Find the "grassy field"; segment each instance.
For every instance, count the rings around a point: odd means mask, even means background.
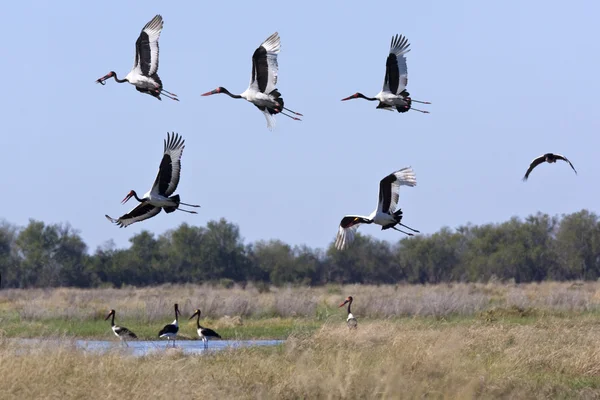
[[[160,398],[196,398],[205,396],[242,399],[361,398],[600,398],[600,283],[547,283],[528,285],[468,284],[424,286],[332,286],[321,288],[287,288],[263,292],[251,287],[227,289],[190,285],[137,289],[110,289],[0,290],[0,315],[3,332],[0,338],[0,398]],[[103,318],[110,308],[117,309],[117,321],[137,331],[142,337],[155,338],[157,329],[172,320],[172,303],[179,302],[185,317],[199,307],[210,318],[205,322],[227,338],[286,338],[285,344],[273,347],[229,350],[206,355],[186,355],[176,349],[138,358],[117,352],[102,355],[82,352],[67,342],[59,347],[42,344],[27,349],[10,340],[14,337],[79,337],[114,338]],[[355,297],[354,313],[360,321],[357,331],[346,329],[344,311],[336,307],[348,294]],[[193,321],[181,325],[184,336],[194,337]]]

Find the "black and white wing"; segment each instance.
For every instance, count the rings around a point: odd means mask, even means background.
[[[173,335],[177,334],[179,329],[178,325],[172,324],[167,324],[169,325],[165,325],[159,332],[159,337],[163,336],[164,335]]]
[[[213,330],[208,328],[202,328],[201,331],[202,335],[208,338],[217,338],[221,339],[221,336]]]
[[[530,164],[530,165],[523,178],[523,182],[527,180],[529,175],[535,167],[544,162],[545,162],[545,154],[534,159]]]
[[[555,154],[555,158],[558,159],[565,161],[569,164],[575,173],[577,174],[577,172],[572,163],[564,156],[559,154]]]
[[[412,168],[409,166],[394,172],[384,178],[380,181],[378,211],[385,213],[393,213],[396,209],[399,198],[399,190],[400,186],[409,186],[413,187],[417,185],[415,173]]]
[[[156,207],[151,204],[146,202],[141,202],[136,207],[126,214],[125,214],[117,219],[115,219],[105,214],[105,216],[108,220],[122,228],[126,227],[136,222],[142,221],[148,219],[157,215],[161,211],[161,207]]]
[[[252,74],[250,83],[250,87],[260,92],[268,94],[276,89],[278,74],[278,67],[277,56],[280,50],[280,38],[277,31],[260,45],[255,51],[252,57]]]
[[[137,335],[133,332],[128,329],[129,328],[117,326],[114,328],[114,332],[119,336],[122,337],[126,337],[130,338],[137,339]]]
[[[410,51],[409,47],[410,45],[405,37],[401,35],[392,36],[390,52],[386,61],[386,71],[383,88],[383,92],[390,92],[393,94],[398,95],[404,91],[407,85],[407,66],[406,59],[404,55]]]
[[[158,41],[163,25],[163,20],[161,15],[156,15],[153,19],[146,24],[142,30],[136,42],[136,54],[134,66],[134,70],[140,74],[149,77],[157,73],[159,62],[159,48]]]
[[[348,247],[349,244],[353,242],[356,232],[359,226],[363,223],[365,223],[365,217],[349,215],[344,217],[343,218],[340,223],[336,237],[335,246],[338,250],[343,250]]]
[[[168,134],[167,138],[164,142],[164,151],[158,174],[151,191],[167,197],[174,193],[178,185],[180,178],[181,162],[182,152],[185,147],[183,138],[176,133]]]

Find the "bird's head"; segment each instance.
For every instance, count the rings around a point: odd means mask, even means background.
[[[103,77],[96,80],[96,83],[101,83],[99,84],[105,85],[105,81],[111,78],[117,74],[113,71],[111,71]]]
[[[343,306],[347,304],[348,303],[352,303],[353,299],[353,297],[352,296],[348,296],[345,301],[341,304],[340,304],[338,308]]]
[[[341,101],[345,101],[347,100],[361,98],[365,98],[365,96],[361,93],[358,92],[352,95],[342,99]]]
[[[124,204],[130,199],[137,194],[136,193],[134,190],[131,190],[125,197],[122,201],[121,203]]]
[[[115,314],[115,310],[113,308],[109,313],[104,320],[108,320],[111,316]]]
[[[189,319],[189,320],[193,319],[196,315],[200,316],[201,314],[201,313],[200,309],[196,309],[194,313]]]
[[[228,90],[222,87],[219,87],[213,90],[202,94],[201,96],[207,96],[222,93],[229,93]]]

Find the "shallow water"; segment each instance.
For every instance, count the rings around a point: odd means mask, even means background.
[[[137,356],[142,356],[164,352],[173,349],[172,342],[167,346],[167,340],[155,341],[150,341],[136,340],[128,341],[127,344],[120,342],[117,338],[113,341],[98,340],[40,339],[15,339],[24,349],[31,348],[41,345],[45,346],[52,345],[73,345],[82,350],[87,351],[103,353],[110,352],[120,352]],[[187,354],[202,354],[208,351],[210,352],[243,347],[264,346],[272,346],[284,343],[284,340],[221,340],[209,341],[208,346],[208,350],[204,349],[203,342],[199,340],[177,340],[174,348]]]

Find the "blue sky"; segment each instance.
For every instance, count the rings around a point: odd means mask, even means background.
[[[274,238],[290,243],[325,248],[333,239],[343,214],[369,214],[376,205],[379,180],[392,171],[412,164],[417,176],[417,188],[401,188],[400,201],[406,224],[430,234],[445,226],[497,222],[542,211],[553,215],[574,212],[584,208],[598,213],[600,170],[597,166],[600,125],[598,115],[599,3],[543,1],[364,2],[360,1],[275,3],[266,11],[264,3],[193,2],[183,5],[152,0],[141,2],[10,2],[3,6],[1,75],[3,79],[2,120],[3,219],[22,226],[31,218],[49,223],[71,222],[92,250],[112,238],[119,247],[128,246],[128,238],[144,229],[159,234],[184,222],[199,225],[222,217],[239,225],[246,242]],[[103,215],[120,216],[135,204],[119,205],[130,188],[142,193],[149,189],[156,175],[167,130],[180,133],[186,140],[179,189],[182,201],[202,205],[198,215],[164,214],[122,230],[110,224]],[[224,96],[200,97],[201,93],[222,86],[237,94],[248,88],[253,50],[274,31],[280,32],[279,87],[287,106],[306,115],[301,123],[279,116],[277,131],[268,131],[263,115],[249,103]],[[130,85],[109,81],[105,87],[93,82],[113,69],[122,77],[132,68],[135,42],[141,29],[157,13],[165,19],[160,41],[160,76],[166,89],[179,95],[181,103],[140,94]],[[402,33],[410,40],[408,89],[414,99],[431,101],[429,116],[415,112],[400,114],[375,109],[376,102],[339,100],[358,91],[372,97],[381,90],[391,35]],[[548,151],[567,155],[580,173],[576,176],[566,163],[539,166],[526,184],[520,181],[531,159]],[[366,225],[359,232],[394,241],[403,235]]]

